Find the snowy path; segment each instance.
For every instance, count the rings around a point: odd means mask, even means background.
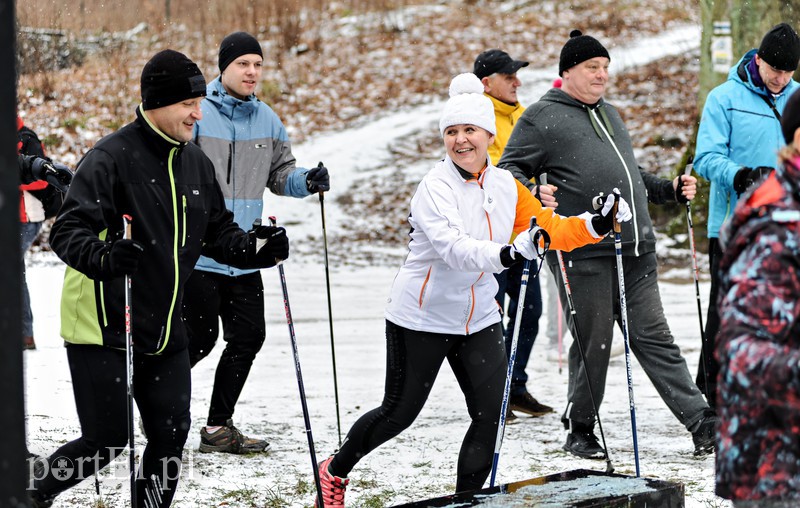
[[[290,345],[276,270],[264,271],[267,294],[268,341],[257,361],[237,409],[236,420],[245,431],[268,437],[273,446],[269,456],[240,457],[198,454],[199,433],[208,405],[214,369],[221,347],[194,369],[193,426],[186,449],[184,478],[175,507],[236,506],[263,506],[272,499],[276,506],[309,506],[312,497],[297,484],[311,481],[310,462]],[[444,365],[427,405],[413,427],[363,460],[352,473],[353,481],[348,499],[356,506],[364,506],[374,497],[387,505],[445,495],[454,488],[455,459],[468,421],[463,399],[448,366]],[[337,365],[343,433],[361,413],[380,403],[384,371],[382,306],[395,268],[379,267],[336,271],[332,274]],[[57,337],[58,310],[48,303],[58,296],[59,289],[49,289],[64,271],[59,264],[51,263],[34,265],[30,271],[39,350],[25,353],[30,448],[43,454],[79,434],[63,347]],[[287,263],[286,274],[318,459],[336,449],[337,436],[323,268],[318,266]],[[686,484],[687,506],[704,506],[713,499],[713,459],[694,459],[691,438],[666,408],[636,362],[633,369],[642,475]],[[604,470],[604,462],[579,460],[560,450],[565,436],[556,413],[537,419],[526,419],[507,428],[497,482],[505,483],[577,468]],[[612,358],[606,399],[601,413],[612,460],[618,473],[634,474],[624,356]],[[677,340],[694,373],[699,352],[699,333],[692,285],[661,284],[666,312]],[[557,363],[547,360],[547,342],[539,337],[529,366],[530,390],[542,401],[563,410],[566,391],[566,369],[559,375]],[[126,483],[107,470],[101,477],[103,494],[119,507],[127,491]],[[94,492],[90,481],[66,493],[56,507],[87,506]],[[126,460],[117,460],[117,476],[124,476]],[[145,442],[139,437],[138,450]]]

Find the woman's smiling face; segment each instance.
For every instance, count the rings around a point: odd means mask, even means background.
[[[444,142],[447,153],[454,162],[463,169],[472,173],[477,173],[486,166],[488,149],[495,137],[483,128],[470,124],[459,124],[447,127],[444,131]]]

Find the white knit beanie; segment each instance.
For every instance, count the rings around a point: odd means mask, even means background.
[[[483,128],[495,136],[496,130],[494,108],[490,99],[483,94],[484,86],[474,73],[464,73],[456,76],[451,82],[449,89],[450,98],[447,102],[439,122],[441,136],[448,127],[461,124],[470,124]]]

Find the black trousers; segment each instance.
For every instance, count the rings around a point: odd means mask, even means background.
[[[183,299],[183,317],[189,338],[189,354],[192,367],[210,353],[216,343],[219,333],[219,320],[222,319],[223,335],[226,345],[218,364],[208,413],[207,426],[225,425],[227,420],[232,418],[236,404],[246,381],[256,355],[260,350],[265,340],[265,328],[263,286],[260,271],[235,277],[203,271],[195,270],[187,281]]]
[[[702,344],[696,379],[696,383],[705,396],[708,403],[712,408],[716,408],[717,396],[717,376],[719,372],[719,364],[714,355],[716,340],[720,325],[720,320],[717,301],[718,297],[718,289],[720,276],[718,272],[723,253],[718,238],[709,238],[709,258],[711,278],[707,315],[704,333],[705,340]]]
[[[424,405],[443,362],[447,359],[464,394],[471,423],[463,440],[458,460],[456,492],[481,488],[490,472],[500,413],[507,366],[502,330],[500,322],[472,335],[453,335],[413,331],[386,321],[387,367],[384,398],[381,405],[360,417],[351,428],[344,443],[329,467],[329,473],[345,478],[358,461],[372,450],[399,434],[411,425]]]
[[[62,446],[46,459],[46,474],[34,481],[34,487],[45,496],[55,495],[79,483],[104,467],[124,450],[128,442],[128,419],[125,351],[100,346],[86,345],[70,345],[66,348],[70,368],[77,411],[81,427],[81,437]],[[183,350],[170,355],[134,355],[134,394],[148,440],[142,455],[136,483],[139,507],[144,507],[145,489],[157,483],[161,488],[162,501],[158,506],[167,507],[171,504],[179,479],[183,447],[187,438],[190,420],[191,377],[187,351]]]

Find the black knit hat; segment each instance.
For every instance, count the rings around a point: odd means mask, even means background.
[[[168,49],[160,52],[153,56],[144,66],[141,77],[141,90],[143,109],[149,110],[171,105],[181,101],[206,95],[206,82],[197,65],[182,53]]]
[[[559,65],[559,76],[561,76],[565,70],[569,70],[572,67],[592,58],[599,57],[605,57],[610,59],[609,53],[603,45],[596,39],[587,35],[583,35],[580,30],[573,30],[570,34],[570,38],[565,44],[561,51]]]
[[[791,144],[793,141],[795,132],[800,126],[800,93],[796,92],[791,94],[788,100],[781,116],[781,128],[786,144]]]
[[[228,65],[240,56],[248,54],[257,54],[263,58],[262,48],[259,42],[251,35],[245,32],[236,32],[230,34],[223,39],[220,45],[218,59],[218,63],[220,72],[224,72]]]
[[[473,72],[479,79],[496,73],[507,74],[509,75],[514,74],[521,68],[529,65],[529,62],[525,61],[514,60],[509,54],[504,51],[497,49],[490,49],[479,54],[474,63]]]
[[[774,68],[785,71],[796,71],[800,57],[800,39],[797,34],[791,26],[785,23],[780,23],[771,29],[763,38],[757,54],[762,59]]]

